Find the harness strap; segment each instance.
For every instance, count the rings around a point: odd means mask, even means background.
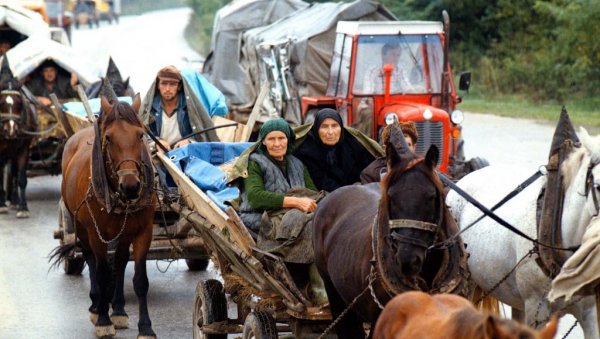
[[[438,174],[443,183],[449,187],[454,190],[462,197],[480,210],[486,215],[504,227],[516,234],[540,246],[541,246],[557,250],[570,251],[576,251],[580,247],[579,245],[566,248],[560,247],[556,247],[546,244],[541,243],[536,239],[532,238],[513,226],[494,213],[471,196],[466,192],[456,185],[452,180],[442,173],[438,172]]]
[[[431,223],[422,221],[405,219],[394,219],[389,221],[389,225],[390,229],[405,228],[409,228],[422,230],[434,233],[437,231],[439,225]]]

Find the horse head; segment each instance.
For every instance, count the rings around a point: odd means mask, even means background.
[[[136,201],[142,196],[142,192],[146,183],[147,167],[151,165],[146,144],[144,138],[144,128],[136,113],[141,103],[139,93],[131,106],[126,103],[120,102],[111,103],[102,95],[101,100],[102,119],[101,126],[102,151],[106,162],[106,171],[114,191],[118,193],[121,199],[127,201]]]
[[[437,147],[431,146],[424,159],[420,159],[407,147],[403,137],[399,131],[399,136],[390,135],[390,143],[386,147],[387,151],[388,173],[382,182],[382,197],[380,203],[378,219],[379,223],[379,236],[386,246],[377,252],[383,256],[383,260],[377,260],[380,264],[380,269],[387,270],[387,276],[395,277],[415,278],[422,270],[428,247],[432,245],[442,222],[443,214],[443,193],[441,184],[434,171],[439,155]],[[384,264],[386,256],[389,262]]]
[[[18,137],[21,129],[26,122],[27,117],[25,112],[21,93],[17,90],[13,90],[10,85],[8,89],[0,91],[0,129],[1,131],[0,138],[9,139],[14,139]]]
[[[109,63],[107,68],[106,77],[112,88],[117,96],[134,96],[133,90],[130,90],[129,83],[129,77],[126,79],[124,81],[118,68],[111,57],[109,59]]]

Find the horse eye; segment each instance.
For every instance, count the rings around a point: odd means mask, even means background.
[[[142,140],[143,140],[144,134],[142,133],[139,134],[139,139]]]
[[[107,135],[105,137],[106,143],[110,143],[111,142],[110,137],[111,136]]]

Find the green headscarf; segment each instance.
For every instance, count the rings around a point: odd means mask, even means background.
[[[295,141],[295,134],[286,120],[282,118],[275,118],[267,121],[263,124],[259,132],[258,139],[259,145],[258,152],[262,154],[268,154],[266,147],[263,143],[264,139],[270,132],[277,131],[283,132],[286,136],[288,140],[288,144],[287,148],[286,155],[291,153],[293,149],[293,145]]]

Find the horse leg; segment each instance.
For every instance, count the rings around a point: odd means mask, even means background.
[[[109,300],[112,296],[109,288],[111,277],[111,270],[105,254],[106,250],[105,249],[101,255],[96,254],[96,281],[98,285],[99,292],[98,299],[98,318],[95,327],[96,336],[100,338],[111,337],[116,334],[116,330],[108,314],[109,308]]]
[[[12,209],[17,209],[19,202],[19,193],[17,189],[18,185],[17,181],[18,175],[17,176],[18,170],[17,162],[14,158],[7,167],[8,170],[7,175],[7,199],[9,203],[9,207]]]
[[[585,339],[595,338],[600,338],[597,317],[597,312],[595,298],[594,296],[588,296],[578,301],[566,309],[566,311],[574,316],[581,325],[584,335]]]
[[[138,335],[138,339],[149,338],[156,338],[156,335],[152,328],[152,324],[149,316],[147,302],[147,295],[149,288],[149,283],[146,268],[146,259],[152,238],[152,227],[150,226],[143,234],[134,239],[133,244],[133,255],[135,266],[134,270],[133,285],[135,293],[138,299],[139,308]]]
[[[111,319],[116,329],[124,329],[128,328],[128,316],[125,310],[124,281],[125,270],[129,259],[129,244],[122,242],[120,246],[117,249],[114,259],[114,269],[115,277],[114,296],[112,302],[112,307],[113,311],[111,315]]]
[[[338,338],[359,339],[365,339],[365,334],[363,326],[363,321],[357,316],[353,310],[349,310],[338,322],[335,327]],[[347,309],[347,305],[340,296],[328,277],[321,275],[324,283],[331,309],[332,316],[334,321]]]
[[[30,218],[30,213],[27,206],[26,196],[27,176],[28,152],[22,152],[19,156],[17,160],[18,176],[19,200],[16,217],[19,218]]]
[[[97,321],[98,317],[98,301],[100,293],[96,277],[97,277],[96,270],[96,260],[94,255],[90,249],[86,245],[82,245],[82,253],[85,261],[89,268],[90,288],[89,296],[92,302],[91,306],[89,307],[90,317],[90,321],[95,325]]]
[[[7,187],[8,186],[8,182],[10,179],[8,172],[9,171],[5,171],[6,164],[4,162],[0,162],[0,214],[7,214],[9,210],[7,205],[6,207],[7,192],[4,189],[5,178],[6,179]],[[5,173],[8,177],[6,178],[5,177]]]

